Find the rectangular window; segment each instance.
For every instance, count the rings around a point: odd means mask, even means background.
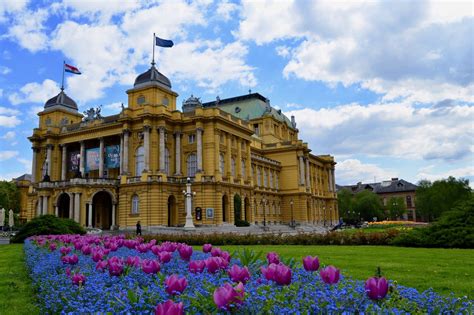
[[[254,131],[256,135],[260,135],[259,130],[259,124],[254,124]]]
[[[267,172],[265,169],[263,172],[263,177],[264,187],[267,187]]]
[[[241,175],[244,180],[246,177],[246,161],[247,160],[243,159],[241,161],[241,173],[242,173]]]
[[[195,142],[195,134],[192,134],[188,135],[188,143],[191,144]]]
[[[406,196],[406,203],[407,207],[412,207],[412,200],[411,196]]]

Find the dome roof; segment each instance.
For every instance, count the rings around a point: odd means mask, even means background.
[[[194,96],[191,93],[191,95],[187,100],[183,101],[183,105],[188,106],[201,106],[202,104],[199,98]]]
[[[137,87],[137,85],[146,83],[151,82],[157,82],[169,88],[171,88],[171,83],[169,79],[157,70],[153,64],[151,68],[147,71],[139,75],[135,80],[134,87]]]
[[[78,107],[75,101],[65,94],[63,90],[59,93],[59,94],[52,98],[47,101],[44,106],[45,109],[52,107],[57,105],[66,107],[77,111]]]

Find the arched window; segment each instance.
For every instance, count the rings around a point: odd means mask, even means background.
[[[246,177],[246,161],[247,160],[243,159],[241,161],[241,173],[242,173],[241,175],[244,180]]]
[[[231,173],[234,178],[236,175],[236,163],[234,158],[231,158]]]
[[[135,176],[140,176],[142,173],[144,169],[144,163],[145,151],[143,146],[141,146],[137,148],[136,153],[136,163]]]
[[[257,174],[256,172],[257,178],[257,186],[261,186],[261,176],[260,169],[261,168],[257,167]]]
[[[225,161],[224,154],[220,154],[219,166],[219,170],[221,174],[224,174],[225,166]]]
[[[139,199],[138,195],[133,195],[132,200],[132,204],[131,213],[134,214],[138,214],[139,212]]]
[[[168,148],[165,148],[165,158],[164,162],[165,166],[165,172],[169,177],[170,173],[170,156]]]
[[[192,153],[188,155],[187,162],[187,176],[192,177],[194,177],[197,171],[197,157],[195,153]]]

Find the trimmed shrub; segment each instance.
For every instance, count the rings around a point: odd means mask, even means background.
[[[238,217],[235,221],[235,225],[238,227],[245,227],[250,226],[250,223],[246,221],[239,218]]]
[[[62,234],[81,234],[81,235],[86,233],[85,229],[81,227],[78,223],[70,219],[59,218],[53,215],[43,215],[33,219],[25,224],[15,236],[13,237],[12,242],[19,243],[23,242],[26,238],[35,235]]]

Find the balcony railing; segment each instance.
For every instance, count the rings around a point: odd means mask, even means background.
[[[58,188],[69,187],[79,185],[83,185],[106,186],[115,186],[119,184],[119,179],[113,179],[91,178],[75,178],[69,180],[61,181],[41,182],[37,183],[39,188]]]

